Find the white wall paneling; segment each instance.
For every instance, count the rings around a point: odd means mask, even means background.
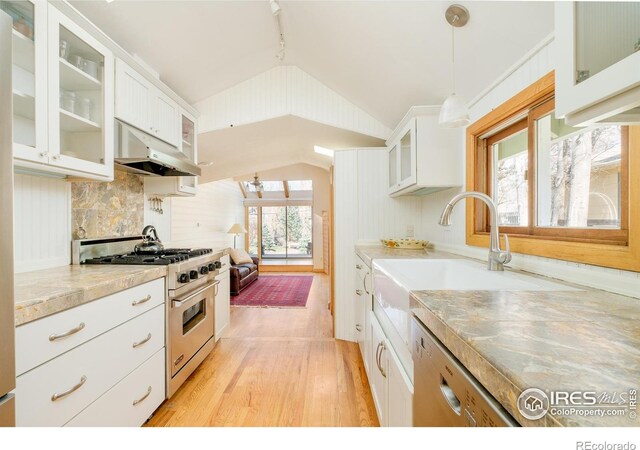
[[[355,259],[354,246],[357,240],[358,232],[358,220],[356,207],[358,200],[357,180],[358,166],[358,152],[354,150],[336,152],[334,163],[334,240],[335,250],[334,259],[335,309],[334,332],[335,338],[353,341],[356,339],[354,328],[356,310],[353,300],[353,293],[355,289],[354,270]]]
[[[640,274],[541,257],[519,254],[515,254],[510,266],[535,273],[635,297],[640,297]],[[471,102],[470,115],[472,123],[476,121],[552,70],[554,66],[556,45],[552,39],[547,38],[494,83],[482,95]],[[485,259],[488,250],[465,245],[465,211],[464,204],[459,204],[454,210],[451,227],[440,227],[437,220],[450,198],[464,189],[452,189],[422,198],[423,234],[425,238],[435,242],[437,248],[471,257]],[[465,140],[460,143],[460,151],[465,152]]]
[[[418,197],[404,197],[392,198],[387,195],[386,177],[387,165],[387,148],[377,148],[336,151],[334,164],[335,254],[335,338],[356,341],[355,329],[356,313],[354,299],[355,244],[359,243],[378,242],[382,237],[406,237],[407,226],[412,225],[418,238],[423,238],[422,215],[422,200]]]
[[[215,182],[198,185],[197,195],[193,197],[175,197],[170,199],[170,215],[165,209],[165,214],[159,217],[170,216],[170,228],[166,230],[167,222],[164,218],[158,230],[161,236],[171,236],[163,239],[167,242],[169,238],[171,247],[208,247],[219,249],[233,246],[233,235],[226,233],[233,223],[244,223],[244,215],[243,198],[236,181],[231,180],[223,180]],[[238,248],[244,247],[244,238],[238,238]],[[145,219],[150,216],[146,214]]]
[[[70,264],[71,231],[70,184],[62,180],[53,178],[16,174],[14,199],[15,217],[14,237],[15,247],[15,272],[25,272],[61,266]]]
[[[278,66],[226,90],[194,104],[201,114],[199,124],[200,133],[257,122],[287,115],[293,115],[320,123],[384,139],[392,133],[390,129],[296,66]]]

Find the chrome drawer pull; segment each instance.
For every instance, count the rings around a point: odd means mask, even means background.
[[[133,406],[135,406],[143,401],[148,398],[152,391],[152,387],[150,386],[149,386],[146,393],[140,398],[132,402]]]
[[[52,334],[48,337],[50,341],[54,341],[59,339],[64,338],[79,332],[80,331],[85,328],[85,323],[81,322],[77,327],[73,328],[66,332],[61,334]]]
[[[67,396],[74,392],[84,385],[84,384],[87,380],[87,377],[83,375],[80,380],[81,381],[69,389],[61,393],[56,393],[51,396],[51,401],[55,401]]]
[[[132,306],[134,306],[145,303],[151,299],[152,298],[151,295],[147,295],[147,296],[139,300],[132,301]]]
[[[148,336],[144,339],[138,342],[135,342],[132,344],[133,348],[136,348],[146,343],[152,338],[152,334],[148,332]]]
[[[184,354],[180,355],[174,362],[174,366],[177,366],[184,358]]]

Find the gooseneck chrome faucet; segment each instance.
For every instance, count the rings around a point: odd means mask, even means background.
[[[445,207],[440,217],[439,224],[443,226],[447,226],[451,225],[451,214],[455,205],[462,199],[471,197],[481,200],[488,205],[490,216],[490,248],[488,258],[488,270],[495,271],[504,271],[503,266],[511,261],[511,256],[508,237],[505,233],[504,236],[506,249],[503,251],[500,247],[500,239],[498,223],[497,210],[495,204],[491,198],[485,194],[479,192],[471,191],[469,192],[464,192],[453,197]]]

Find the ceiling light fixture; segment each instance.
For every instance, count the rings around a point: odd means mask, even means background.
[[[264,189],[263,183],[259,181],[258,174],[256,173],[255,172],[254,181],[248,183],[251,185],[253,185],[257,193],[258,192],[262,192]]]
[[[451,26],[452,38],[452,93],[444,102],[441,108],[439,119],[440,126],[447,128],[451,128],[462,127],[468,125],[470,121],[468,109],[464,100],[456,95],[455,76],[455,43],[454,38],[455,28],[462,27],[469,21],[469,11],[463,6],[455,4],[448,7],[445,13],[445,17],[447,21]]]
[[[314,146],[314,151],[319,154],[333,158],[334,156],[334,150],[326,148],[319,146]]]

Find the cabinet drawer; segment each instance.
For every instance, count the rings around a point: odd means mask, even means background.
[[[165,294],[164,277],[108,296],[63,312],[32,322],[16,328],[16,375],[20,375],[57,356],[151,309],[160,304],[164,304]],[[64,337],[60,336],[66,333],[71,333]]]
[[[99,426],[120,427],[129,426],[136,427],[142,425],[165,399],[165,348],[158,351],[148,360],[65,425],[69,427],[92,427]]]
[[[164,305],[159,305],[152,310],[127,322],[116,328],[18,377],[16,381],[16,425],[21,426],[61,426],[67,422],[131,372],[164,346],[165,312]],[[58,394],[58,398],[54,401],[54,394]]]

